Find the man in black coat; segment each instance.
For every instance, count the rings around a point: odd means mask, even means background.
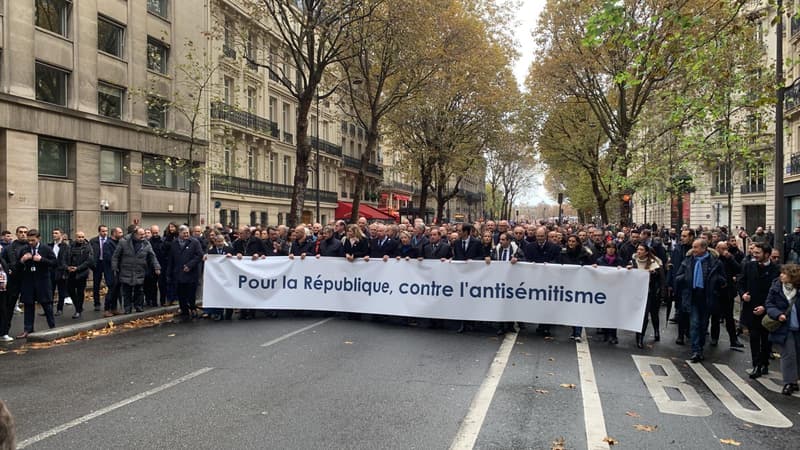
[[[69,295],[72,299],[75,311],[72,317],[74,319],[80,318],[83,311],[84,295],[88,276],[94,265],[94,259],[91,245],[87,242],[83,231],[78,231],[75,235],[75,239],[70,246],[67,255],[65,259],[66,271],[68,275],[67,284]]]
[[[433,227],[431,230],[428,244],[423,247],[422,255],[424,259],[437,259],[442,260],[451,258],[452,251],[450,245],[445,240],[441,238],[441,233],[438,227]]]
[[[58,295],[57,308],[55,312],[55,316],[60,316],[63,312],[66,297],[68,296],[67,282],[66,259],[69,248],[69,246],[64,239],[63,233],[60,228],[53,228],[52,233],[53,240],[48,245],[53,251],[57,259],[57,264],[51,271],[51,277],[53,293],[51,293],[51,299],[57,290]]]
[[[117,314],[117,306],[119,302],[120,294],[120,285],[117,281],[112,266],[112,260],[118,244],[123,234],[123,230],[119,227],[112,228],[111,235],[105,241],[103,247],[104,260],[103,261],[103,276],[106,282],[107,292],[104,301],[104,312],[103,317],[111,317]]]
[[[388,237],[386,233],[386,224],[378,223],[375,229],[376,231],[374,238],[370,240],[370,251],[369,256],[372,258],[384,258],[382,257],[394,258],[397,253],[398,245],[397,241]]]
[[[726,277],[723,266],[714,252],[709,251],[707,241],[703,239],[695,239],[692,244],[692,254],[684,259],[676,274],[676,283],[681,293],[681,312],[690,314],[690,334],[692,350],[691,361],[695,363],[702,361],[704,357],[703,353],[710,311],[716,302],[721,290],[725,287]]]
[[[452,259],[456,261],[477,260],[483,260],[482,245],[479,240],[472,236],[473,231],[473,227],[471,224],[463,223],[458,233],[460,238],[452,243],[451,247],[452,251]]]
[[[302,225],[296,227],[293,235],[294,237],[290,245],[289,255],[294,256],[306,256],[315,254],[314,249],[314,244],[310,238],[306,228]]]
[[[20,249],[17,255],[16,269],[21,275],[21,300],[25,306],[24,311],[24,331],[16,337],[20,339],[26,338],[34,331],[35,309],[35,303],[42,305],[49,328],[55,328],[55,323],[52,306],[51,272],[57,263],[57,259],[51,248],[41,243],[38,230],[32,229],[27,232],[28,245]]]
[[[718,343],[720,332],[720,320],[724,320],[726,329],[728,333],[731,348],[742,348],[745,346],[739,342],[736,333],[736,324],[733,316],[734,300],[737,294],[735,277],[740,273],[741,266],[736,261],[734,257],[728,250],[728,246],[727,241],[720,240],[717,244],[715,249],[723,266],[726,278],[725,287],[721,289],[717,302],[712,309],[711,314],[711,319],[710,344],[715,347]]]
[[[682,296],[680,287],[676,285],[676,280],[675,276],[683,261],[687,256],[691,250],[695,234],[693,230],[688,228],[681,231],[679,241],[671,253],[668,269],[667,285],[671,300],[667,307],[667,315],[670,322],[678,323],[678,336],[676,340],[676,345],[684,345],[689,332],[690,317],[688,313],[683,313],[681,306],[681,300]],[[675,314],[674,318],[669,318],[671,306],[674,301]]]
[[[535,232],[535,242],[528,244],[523,251],[526,262],[545,263],[557,263],[561,254],[561,248],[547,239],[547,229],[543,226],[537,228]]]
[[[17,270],[17,256],[23,248],[28,246],[27,238],[28,228],[24,226],[17,226],[16,231],[17,239],[6,245],[1,255],[4,260],[7,272],[6,302],[7,308],[3,308],[2,317],[0,317],[0,336],[4,337],[8,335],[16,304],[20,294],[22,278],[22,272]]]
[[[92,274],[93,278],[93,290],[94,310],[99,311],[101,306],[100,295],[101,283],[105,274],[105,262],[111,258],[112,254],[107,254],[107,260],[104,246],[108,238],[108,228],[105,224],[98,227],[98,235],[90,239],[89,243],[91,245],[93,254],[96,260]],[[106,284],[110,289],[110,284],[106,278]]]
[[[200,269],[204,253],[198,240],[191,237],[189,228],[185,226],[180,226],[178,238],[173,240],[169,254],[170,258],[168,264],[170,280],[176,284],[180,308],[179,320],[197,316],[196,293],[201,273]]]
[[[261,239],[251,235],[249,227],[245,226],[241,226],[239,230],[239,237],[231,244],[237,257],[247,256],[257,260],[260,256],[265,256],[270,253]]]
[[[750,339],[751,357],[753,368],[749,376],[754,379],[768,373],[768,368],[771,352],[771,345],[768,339],[769,333],[761,324],[762,319],[765,312],[765,302],[773,281],[780,275],[780,267],[776,264],[772,263],[770,259],[772,247],[765,243],[755,243],[752,252],[753,260],[746,261],[737,280],[737,289],[742,301],[741,324],[748,327]]]
[[[224,236],[218,233],[213,239],[213,246],[207,251],[207,255],[202,258],[206,260],[208,255],[232,256],[234,254],[234,250],[231,246],[227,245]],[[215,321],[219,321],[223,319],[223,315],[225,320],[231,320],[234,310],[231,308],[211,308],[205,309],[203,310],[208,313],[210,318]]]
[[[336,239],[333,226],[325,226],[322,231],[322,238],[319,243],[317,254],[318,256],[333,257],[344,257],[344,249],[341,240]]]

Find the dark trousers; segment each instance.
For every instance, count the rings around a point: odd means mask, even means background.
[[[168,292],[167,286],[168,286],[166,274],[166,269],[165,271],[162,267],[162,271],[157,280],[159,295],[159,302],[161,306],[166,306],[169,302],[167,295],[167,290]]]
[[[144,284],[144,292],[145,304],[148,306],[158,306],[158,277],[154,274],[145,277]]]
[[[67,281],[69,296],[72,300],[76,313],[82,313],[83,311],[84,295],[87,283],[87,279],[85,278],[76,279],[74,275],[71,275]]]
[[[132,308],[142,309],[144,305],[144,293],[142,284],[132,285],[121,283],[121,287],[120,288],[125,312],[128,313],[132,312]]]
[[[749,327],[751,355],[753,366],[768,366],[772,349],[770,341],[768,340],[769,332],[760,324],[763,316],[754,316],[754,321]]]
[[[655,335],[660,335],[660,318],[659,318],[661,302],[657,293],[649,293],[644,317],[642,331],[641,333],[644,337],[649,323],[648,318],[652,321]]]
[[[736,339],[736,326],[733,314],[734,299],[732,297],[722,294],[718,299],[718,303],[711,316],[711,327],[710,334],[712,341],[716,341],[719,339],[720,331],[720,319],[724,320],[727,333],[728,333],[730,342],[734,342]]]
[[[24,331],[30,333],[34,332],[34,323],[36,315],[34,301],[24,302]],[[55,328],[55,321],[53,311],[53,306],[52,297],[50,298],[36,298],[35,301],[42,305],[49,328]]]
[[[120,295],[120,283],[111,282],[113,283],[107,287],[107,293],[104,300],[104,311],[112,311],[117,309],[119,303]]]
[[[20,291],[20,283],[18,278],[11,276],[7,282],[7,291],[0,293],[0,336],[8,334],[10,329],[11,322],[13,318],[14,310]]]
[[[197,309],[196,302],[196,292],[198,285],[197,283],[177,283],[176,285],[181,314],[188,315],[190,311],[193,311]]]
[[[51,299],[56,292],[58,293],[57,310],[59,311],[63,311],[65,300],[68,295],[67,280],[63,278],[58,279],[52,278],[53,293]]]
[[[709,311],[707,303],[706,293],[704,289],[692,289],[692,300],[690,320],[690,334],[692,353],[702,354],[705,343],[706,333],[708,329]]]
[[[103,260],[97,262],[97,266],[93,270],[93,298],[95,307],[99,307],[101,304],[100,297],[101,281],[102,283],[104,273],[103,268]],[[108,279],[106,279],[106,283],[108,284]]]

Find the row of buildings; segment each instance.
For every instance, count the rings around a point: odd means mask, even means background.
[[[636,223],[652,223],[677,225],[679,216],[692,227],[701,226],[713,227],[730,225],[734,229],[740,227],[751,233],[758,227],[771,227],[774,222],[775,207],[784,208],[786,221],[784,225],[789,231],[800,225],[800,65],[789,63],[784,65],[785,92],[784,109],[784,160],[780,166],[783,173],[784,197],[776,206],[775,195],[774,133],[775,129],[774,116],[756,125],[766,138],[764,148],[756,149],[774,157],[756,166],[740,167],[724,160],[710,168],[699,168],[691,174],[695,191],[684,195],[682,201],[678,201],[677,196],[662,192],[637,193],[634,197],[631,216]],[[744,4],[743,11],[755,24],[766,55],[765,66],[774,68],[777,54],[777,38],[774,3],[767,0],[750,0]],[[784,2],[783,32],[780,37],[782,41],[784,61],[796,61],[800,56],[800,6],[795,2]]]
[[[280,78],[295,80],[297,75],[275,29],[252,19],[237,0],[0,0],[0,229],[11,229],[22,224],[43,229],[92,230],[102,223],[107,225],[184,223],[190,215],[194,224],[253,224],[274,225],[286,223],[295,168],[297,102]],[[301,220],[327,222],[342,214],[353,200],[360,159],[366,145],[366,133],[327,98],[311,107],[309,133],[313,148],[310,178]],[[415,188],[397,171],[393,152],[379,148],[369,159],[362,214],[383,218],[413,211]],[[446,215],[468,221],[480,214],[484,178],[479,173],[462,184],[462,193],[449,203]],[[211,81],[201,90],[196,84],[208,68]],[[319,196],[319,217],[315,208]]]

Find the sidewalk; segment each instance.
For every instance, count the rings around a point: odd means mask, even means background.
[[[83,313],[79,319],[71,319],[75,310],[73,305],[65,305],[63,315],[55,317],[56,328],[49,329],[45,317],[39,315],[43,311],[37,303],[34,327],[34,333],[30,334],[28,339],[17,339],[13,342],[5,343],[0,343],[0,348],[16,345],[27,342],[49,341],[77,334],[84,331],[106,328],[109,321],[119,324],[151,316],[174,312],[179,308],[177,306],[157,307],[145,307],[144,312],[128,314],[122,314],[109,318],[103,318],[103,311],[94,311],[93,300],[89,298],[85,300]],[[23,313],[14,313],[9,334],[12,338],[23,332]]]

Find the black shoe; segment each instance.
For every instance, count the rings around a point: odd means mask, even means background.
[[[77,312],[76,312],[72,315],[72,319],[77,319],[81,317],[81,313]]]
[[[767,375],[769,372],[768,365],[762,365],[761,368],[761,374],[763,375]]]
[[[703,360],[703,358],[701,354],[699,353],[693,353],[690,360],[691,360],[692,363],[697,363]]]
[[[718,339],[716,339],[712,338],[710,341],[710,346],[715,347],[718,345]]]
[[[751,379],[755,379],[759,378],[762,374],[761,370],[761,366],[755,366],[751,371],[750,375],[749,373],[749,378]]]
[[[130,308],[125,308],[124,313],[126,314],[130,314],[132,313],[132,309]]]
[[[790,383],[783,386],[782,393],[784,395],[792,395],[792,394],[796,389],[792,386],[797,386],[796,384],[794,385]]]
[[[680,337],[676,339],[675,344],[678,345],[685,345],[685,342],[683,337]]]
[[[676,317],[673,317],[668,320],[670,324],[671,323],[676,324],[678,321]]]
[[[640,333],[636,333],[636,344],[637,348],[642,349],[644,348],[644,338],[642,334]]]
[[[144,310],[144,309],[140,307],[136,307],[135,310],[137,312],[143,312]]]
[[[618,344],[618,338],[616,337],[611,337],[609,341],[609,344],[614,345]]]
[[[456,329],[456,333],[460,334],[465,332],[466,330],[466,329],[464,325],[465,324],[461,324],[457,330]]]
[[[656,342],[660,342],[660,333],[659,331],[655,331],[654,336],[654,341]]]
[[[54,316],[61,316],[63,313],[64,312],[60,310],[56,310],[58,311],[55,311]]]
[[[744,344],[739,341],[738,339],[735,339],[731,342],[730,347],[733,348],[744,348]]]
[[[506,329],[499,329],[496,331],[496,335],[499,336],[503,336],[507,333]]]

